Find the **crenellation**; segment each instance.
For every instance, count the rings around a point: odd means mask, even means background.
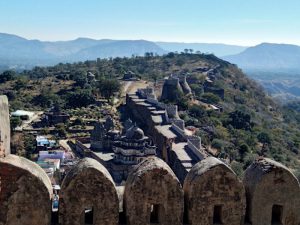
[[[286,168],[286,167],[279,163],[267,158],[259,158],[245,171],[244,182],[247,199],[247,220],[253,225],[264,225],[271,224],[272,220],[279,218],[280,221],[275,221],[278,223],[292,225],[298,225],[300,222],[299,208],[300,210],[300,191],[299,182],[292,172]],[[276,207],[281,210],[276,211]]]
[[[46,225],[50,224],[51,218],[51,207],[52,187],[51,182],[46,173],[35,163],[27,159],[13,155],[10,155],[0,160],[0,179],[1,183],[0,190],[0,225]]]
[[[245,190],[243,184],[229,167],[219,160],[213,157],[208,157],[195,165],[188,174],[184,182],[184,186],[186,209],[187,218],[190,225],[222,224],[235,225],[240,225],[244,218],[246,206]]]
[[[125,209],[127,217],[127,224],[132,225],[149,225],[153,223],[165,225],[182,225],[183,209],[183,192],[179,181],[173,172],[165,162],[157,158],[149,158],[138,165],[138,166],[129,176],[125,186],[124,203],[125,201]],[[139,200],[143,199],[143,201]]]
[[[111,176],[105,167],[95,160],[90,158],[85,158],[78,163],[68,174],[65,178],[62,184],[60,199],[60,204],[59,219],[61,224],[66,225],[81,225],[86,223],[85,217],[90,217],[92,224],[99,225],[105,224],[108,225],[114,225],[118,224],[119,207],[119,203],[117,191]]]

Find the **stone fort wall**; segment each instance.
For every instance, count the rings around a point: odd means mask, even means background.
[[[57,224],[65,225],[70,224],[75,225],[79,224],[112,225],[122,224],[135,225],[148,225],[152,224],[171,225],[203,225],[217,224],[232,225],[250,224],[255,225],[270,225],[274,224],[291,225],[300,225],[300,187],[297,178],[284,166],[270,159],[262,158],[257,159],[245,172],[243,181],[239,180],[235,173],[226,165],[218,159],[211,157],[206,158],[194,165],[187,175],[182,186],[170,167],[162,160],[156,157],[152,157],[138,165],[129,176],[123,191],[113,183],[111,176],[105,167],[95,160],[90,158],[85,158],[68,173],[63,182],[61,190]],[[50,180],[44,171],[35,163],[21,157],[8,154],[10,149],[4,149],[7,154],[0,159],[0,225],[50,225],[52,217],[51,208],[52,189]],[[1,129],[7,134],[8,121],[1,118]],[[7,111],[3,112],[5,108],[0,108],[1,114],[7,116]],[[2,103],[7,106],[7,100],[2,98]],[[91,217],[93,222],[87,221],[87,209],[90,221]]]

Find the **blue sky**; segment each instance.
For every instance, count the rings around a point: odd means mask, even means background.
[[[31,39],[52,40],[68,40],[80,37],[88,37],[98,39],[106,38],[119,39],[142,39],[158,41],[202,42],[215,43],[224,43],[246,45],[252,45],[264,42],[289,43],[300,44],[300,0],[104,0],[0,0],[0,32],[16,34]]]

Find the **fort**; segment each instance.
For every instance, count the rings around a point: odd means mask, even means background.
[[[209,155],[201,145],[201,139],[195,136],[185,128],[184,121],[180,120],[175,106],[169,106],[161,103],[151,96],[151,91],[140,90],[135,94],[127,95],[126,104],[131,115],[140,125],[157,146],[157,156],[150,156],[135,166],[129,175],[124,187],[116,186],[109,171],[99,162],[91,158],[84,158],[66,175],[61,186],[60,203],[58,213],[58,223],[62,225],[81,225],[85,224],[104,225],[126,224],[131,225],[148,225],[152,224],[171,225],[240,225],[244,224],[259,225],[300,225],[300,188],[298,180],[289,169],[279,163],[267,158],[258,158],[246,170],[243,180],[239,179],[230,167],[222,161]],[[6,97],[0,95],[0,225],[51,225],[53,218],[51,207],[51,201],[53,194],[51,183],[45,172],[35,163],[24,158],[10,154],[10,132],[8,102]],[[91,221],[87,222],[87,212]]]

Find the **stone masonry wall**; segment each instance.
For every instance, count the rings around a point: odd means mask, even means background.
[[[10,122],[9,118],[8,101],[6,96],[0,96],[0,158],[5,156],[9,154],[10,152]]]

